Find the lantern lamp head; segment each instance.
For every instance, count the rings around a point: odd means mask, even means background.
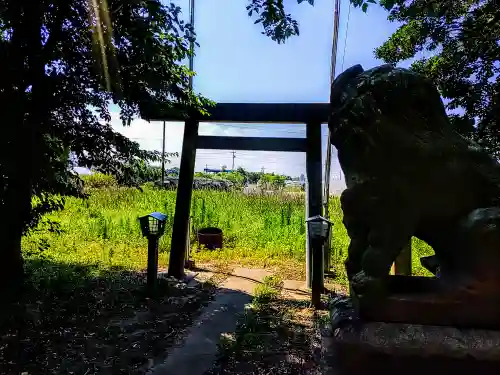
[[[154,212],[139,218],[141,229],[143,236],[148,237],[160,237],[164,232],[167,215],[163,214],[159,212]]]
[[[324,240],[328,237],[329,231],[332,225],[331,221],[319,215],[311,217],[306,220],[308,226],[308,230],[310,238],[316,240]]]

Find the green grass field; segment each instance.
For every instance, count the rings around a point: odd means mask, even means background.
[[[65,210],[48,216],[60,223],[63,232],[58,234],[42,229],[23,238],[23,250],[27,259],[50,259],[52,263],[71,265],[92,265],[97,270],[107,270],[115,268],[142,269],[146,268],[147,242],[141,235],[137,217],[158,210],[168,215],[166,231],[160,242],[160,266],[167,266],[175,203],[175,192],[145,187],[144,192],[131,188],[114,188],[93,190],[88,200],[71,198],[67,200]],[[273,266],[295,268],[300,275],[304,269],[305,249],[304,196],[281,194],[270,196],[258,196],[244,195],[238,192],[194,191],[192,205],[192,229],[215,225],[222,229],[224,234],[224,249],[219,251],[192,251],[193,257],[198,262],[212,261]],[[343,265],[349,240],[342,222],[342,214],[338,198],[332,198],[330,205],[331,218],[334,223],[332,241],[332,256],[340,283],[344,281]],[[423,242],[413,239],[413,270],[415,274],[426,274],[419,263],[419,256],[431,254],[431,249]],[[192,248],[197,247],[192,232]],[[41,244],[48,248],[43,251],[38,250]]]

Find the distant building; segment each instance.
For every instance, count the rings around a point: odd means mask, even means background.
[[[299,181],[287,180],[286,182],[285,180],[285,185],[291,187],[302,187],[304,184]]]
[[[232,172],[232,170],[224,169],[225,170],[219,169],[204,168],[204,173],[228,173]]]
[[[300,176],[299,180],[301,184],[305,184],[306,182],[305,175],[302,173]]]
[[[177,167],[173,167],[175,168],[166,169],[165,172],[167,176],[178,176],[179,174],[179,168]]]

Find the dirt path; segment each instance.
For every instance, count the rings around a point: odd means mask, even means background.
[[[246,305],[252,301],[252,293],[254,289],[265,277],[270,275],[270,271],[259,269],[236,268],[226,280],[220,285],[214,299],[203,311],[200,316],[188,330],[185,336],[173,349],[169,354],[165,362],[151,369],[149,375],[173,375],[178,374],[201,375],[211,368],[217,359],[219,340],[223,334],[235,331],[239,315],[243,313]]]
[[[315,311],[310,308],[310,293],[305,286],[305,281],[285,280],[275,274],[283,274],[277,270],[241,267],[236,267],[226,264],[223,268],[212,267],[213,273],[209,272],[211,279],[216,278],[220,283],[215,297],[185,334],[168,353],[166,361],[150,369],[149,375],[168,375],[187,374],[194,375],[293,374],[316,375],[322,373],[321,360],[321,340],[318,327],[326,316],[326,311]],[[329,285],[329,290],[338,291],[341,286]]]
[[[265,375],[269,374],[286,375],[322,375],[321,358],[321,341],[317,325],[318,315],[309,306],[310,296],[293,288],[298,282],[284,281],[280,286],[272,285],[266,285],[260,290],[255,290],[252,310],[247,310],[237,329],[233,334],[226,336],[221,348],[219,359],[214,367],[203,375]]]

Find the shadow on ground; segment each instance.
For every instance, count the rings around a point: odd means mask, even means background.
[[[257,306],[241,315],[238,320],[237,328],[234,334],[230,334],[223,337],[219,346],[219,357],[214,367],[203,375],[253,375],[275,374],[280,375],[315,375],[322,374],[321,363],[320,345],[318,341],[318,328],[321,318],[315,315],[309,307],[309,302],[285,299],[278,299],[268,304]]]
[[[118,268],[102,272],[95,264],[86,266],[55,263],[49,260],[27,260],[26,265],[27,280],[24,294],[20,303],[2,307],[0,326],[0,374],[19,374],[24,372],[31,375],[44,374],[141,374],[154,364],[163,361],[165,352],[198,314],[202,307],[210,301],[215,288],[209,284],[199,287],[189,287],[184,283],[160,277],[156,298],[150,300],[145,293],[146,279],[144,273],[133,272]]]

